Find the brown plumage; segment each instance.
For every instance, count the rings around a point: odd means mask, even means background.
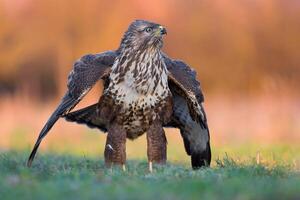
[[[204,110],[202,106],[203,96],[199,83],[196,79],[196,73],[187,65],[181,61],[170,59],[161,50],[163,43],[162,37],[166,32],[165,28],[158,24],[142,20],[135,20],[125,33],[120,46],[117,51],[109,51],[98,54],[84,56],[75,63],[68,79],[68,90],[63,98],[61,103],[50,117],[39,136],[28,161],[28,166],[30,166],[42,140],[57,120],[62,117],[69,121],[85,124],[92,128],[97,128],[108,133],[104,154],[107,167],[113,164],[125,165],[126,159],[126,138],[135,139],[146,132],[147,136],[149,169],[152,170],[152,163],[165,163],[167,158],[166,151],[167,142],[163,127],[174,127],[179,128],[182,136],[187,154],[191,156],[192,167],[197,168],[204,166],[209,166],[211,158],[208,127]],[[100,78],[104,83],[104,91],[98,103],[92,105],[74,112],[70,112]]]

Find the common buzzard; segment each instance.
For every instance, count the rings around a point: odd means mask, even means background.
[[[172,127],[179,128],[187,154],[191,156],[191,164],[194,169],[204,166],[209,166],[211,160],[210,139],[206,116],[202,104],[204,100],[200,85],[196,78],[196,72],[183,62],[178,60],[173,60],[161,51],[163,43],[163,35],[167,33],[164,27],[151,21],[137,20],[131,24],[125,33],[117,50],[94,54],[85,55],[76,62],[68,78],[68,90],[59,105],[50,117],[40,133],[28,161],[28,167],[31,165],[39,146],[42,140],[58,119],[62,117],[69,121],[87,125],[92,128],[97,128],[108,133],[106,143],[104,155],[106,165],[110,167],[113,163],[125,167],[126,157],[126,138],[135,139],[146,132],[147,142],[147,153],[150,171],[152,171],[152,163],[165,163],[167,158],[166,151],[167,142],[163,127]],[[104,83],[104,89],[99,102],[85,108],[76,111],[70,112],[90,90],[100,78]]]

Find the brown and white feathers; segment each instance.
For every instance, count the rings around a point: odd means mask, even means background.
[[[210,165],[211,156],[209,138],[209,132],[205,113],[202,106],[203,96],[199,83],[196,78],[196,73],[187,65],[181,61],[171,59],[165,54],[160,51],[163,43],[158,31],[162,34],[166,33],[166,30],[158,24],[142,20],[137,20],[131,24],[122,39],[119,49],[115,51],[109,51],[98,54],[90,54],[82,57],[75,63],[68,79],[68,89],[60,104],[51,116],[40,133],[32,152],[28,161],[28,166],[30,166],[41,142],[51,128],[60,117],[95,128],[106,131],[111,122],[106,118],[102,118],[99,112],[101,101],[106,101],[104,96],[110,96],[115,98],[104,103],[111,104],[121,104],[128,108],[136,105],[137,109],[141,107],[150,108],[145,110],[141,109],[141,116],[148,116],[144,113],[151,111],[155,117],[160,117],[165,127],[175,127],[180,129],[184,142],[187,154],[191,156],[191,160],[193,168]],[[100,102],[77,111],[70,112],[88,92],[100,78],[104,80],[104,90]],[[172,113],[164,112],[165,107],[172,105]],[[106,110],[107,116],[114,111]],[[155,107],[160,107],[160,110],[156,110]]]

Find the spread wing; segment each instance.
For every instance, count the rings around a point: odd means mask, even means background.
[[[169,72],[169,87],[173,96],[173,108],[172,121],[165,126],[169,126],[179,128],[182,136],[187,154],[191,156],[192,168],[198,168],[202,166],[207,166],[210,164],[211,158],[209,131],[205,112],[202,104],[204,100],[203,94],[199,83],[196,78],[196,72],[189,67],[188,65],[181,61],[171,59],[164,55],[164,59]]]
[[[68,77],[68,81],[67,86],[68,90],[62,99],[61,102],[45,124],[38,137],[34,147],[29,157],[27,165],[31,166],[33,160],[40,144],[43,138],[46,136],[48,132],[59,118],[65,115],[78,104],[83,97],[88,93],[98,80],[105,77],[109,75],[110,71],[110,67],[112,66],[117,53],[113,51],[109,51],[102,53],[93,55],[91,54],[84,56],[74,63],[73,68]]]
[[[167,127],[174,127],[179,128],[182,136],[187,154],[191,156],[191,160],[193,168],[198,168],[202,166],[207,166],[210,164],[211,158],[209,131],[205,112],[202,104],[204,100],[200,85],[196,78],[196,72],[183,62],[177,60],[173,60],[164,55],[164,60],[169,72],[169,87],[173,96],[173,110],[172,119],[169,123],[164,125]],[[69,121],[73,121],[81,124],[85,124],[93,128],[97,128],[101,130],[106,131],[103,121],[96,114],[97,104],[93,105],[74,112],[69,113],[63,116]]]

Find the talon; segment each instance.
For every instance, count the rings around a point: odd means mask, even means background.
[[[124,163],[122,166],[122,170],[125,172],[126,171],[126,167]]]
[[[153,168],[151,160],[149,163],[149,172],[152,173],[153,172]]]

